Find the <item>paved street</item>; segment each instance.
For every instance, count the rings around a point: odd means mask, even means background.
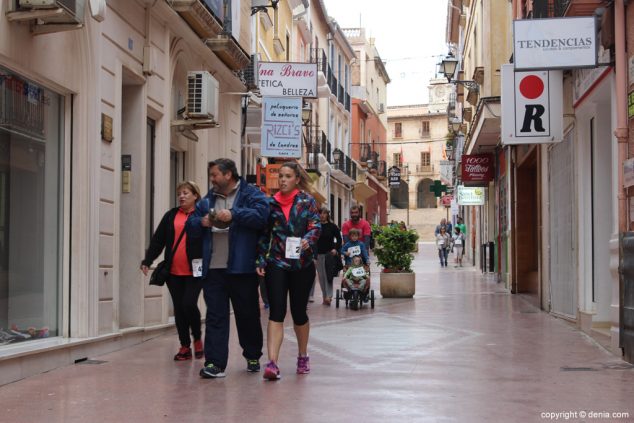
[[[311,330],[310,350],[312,374],[299,376],[294,373],[296,349],[289,315],[280,364],[283,379],[276,382],[264,382],[259,374],[247,374],[234,331],[231,342],[231,355],[226,379],[202,380],[197,376],[203,360],[172,362],[177,343],[176,335],[164,336],[118,352],[90,358],[104,363],[73,365],[0,387],[0,422],[347,422],[525,422],[554,420],[583,421],[634,421],[634,370],[570,324],[538,310],[521,297],[510,294],[473,268],[439,268],[433,244],[423,244],[416,259],[417,293],[414,299],[378,299],[374,311],[365,306],[361,311],[322,306],[319,298],[310,306]],[[590,412],[629,413],[629,418],[591,418]],[[378,295],[378,273],[374,282]]]

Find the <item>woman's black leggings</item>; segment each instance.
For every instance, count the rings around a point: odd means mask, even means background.
[[[266,269],[266,286],[270,309],[269,312],[269,320],[276,322],[283,322],[286,316],[287,304],[287,297],[290,298],[290,308],[294,324],[300,326],[308,322],[308,316],[306,312],[310,291],[312,287],[316,273],[314,264],[311,263],[308,267],[300,270],[292,271],[282,269],[273,265],[268,265]]]
[[[195,341],[201,339],[201,315],[197,305],[202,286],[201,278],[195,278],[191,276],[182,276],[170,275],[167,285],[173,301],[175,321],[180,342],[182,346],[189,346],[191,342],[190,335],[190,331]]]

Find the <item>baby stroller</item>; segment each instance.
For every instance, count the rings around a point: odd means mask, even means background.
[[[339,308],[340,300],[344,300],[346,308],[349,308],[353,310],[358,310],[366,303],[370,302],[371,309],[374,309],[375,299],[374,291],[371,287],[369,275],[369,270],[367,271],[366,283],[363,289],[361,289],[354,287],[349,287],[345,279],[342,278],[341,284],[341,288],[336,290],[335,303],[337,308]]]

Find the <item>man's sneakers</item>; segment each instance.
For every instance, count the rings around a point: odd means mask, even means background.
[[[194,349],[195,359],[199,359],[203,358],[204,352],[204,348],[202,340],[199,339],[194,341]]]
[[[297,361],[297,368],[296,373],[299,374],[309,374],[310,372],[309,356],[298,356]]]
[[[259,372],[260,370],[260,365],[259,360],[255,359],[247,359],[247,371],[250,372]]]
[[[181,346],[178,352],[174,357],[175,362],[176,361],[183,361],[192,359],[192,352],[190,347],[186,346]]]
[[[204,367],[200,370],[199,375],[203,378],[209,379],[212,378],[225,378],[225,371],[212,363],[206,363]]]
[[[280,373],[280,371],[278,367],[274,361],[269,361],[265,368],[263,376],[263,378],[272,381],[277,380],[281,378]]]

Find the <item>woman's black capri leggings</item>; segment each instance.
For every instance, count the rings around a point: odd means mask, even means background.
[[[290,297],[290,306],[292,318],[295,325],[301,326],[308,322],[308,316],[306,312],[310,291],[312,287],[316,273],[314,264],[312,263],[304,269],[294,271],[282,269],[273,265],[268,265],[266,269],[266,286],[270,309],[269,310],[269,320],[276,322],[283,322],[285,318],[287,307],[287,297]]]

